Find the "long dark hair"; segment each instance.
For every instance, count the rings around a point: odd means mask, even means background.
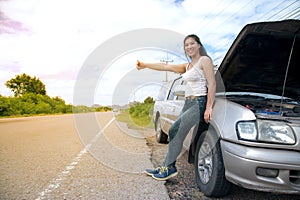
[[[187,35],[184,39],[183,44],[184,42],[184,47],[185,45],[185,43],[188,38],[192,38],[201,46],[199,50],[201,56],[208,56],[211,60],[211,57],[207,54],[206,50],[202,44],[199,37],[198,36],[194,34],[189,34],[191,35]],[[186,51],[185,53],[186,57],[188,61],[190,62],[189,60],[192,58],[190,57],[186,54]]]

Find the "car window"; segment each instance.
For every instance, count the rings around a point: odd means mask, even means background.
[[[177,100],[185,100],[185,97],[183,96],[177,96]],[[186,81],[182,81],[181,83],[182,85],[186,85]]]
[[[173,84],[169,94],[167,100],[177,100],[177,96],[174,95],[174,92],[175,86],[182,84],[182,78],[181,77],[177,79],[176,79]]]
[[[166,97],[168,94],[167,94],[171,84],[173,83],[171,82],[167,82],[169,83],[166,83],[163,85],[162,86],[160,89],[159,93],[156,99],[158,101],[164,101]]]

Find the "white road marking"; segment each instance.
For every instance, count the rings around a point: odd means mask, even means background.
[[[64,170],[58,175],[56,179],[52,180],[49,184],[43,191],[39,193],[39,196],[35,199],[38,200],[45,199],[47,194],[51,193],[54,190],[60,187],[63,180],[65,180],[67,176],[75,167],[80,161],[83,155],[85,155],[89,150],[93,144],[94,143],[96,142],[101,135],[104,130],[115,120],[114,116],[106,125],[103,129],[99,131],[95,137],[91,140],[89,144],[86,145],[84,149],[82,149],[72,161],[70,164],[65,167],[65,170]]]

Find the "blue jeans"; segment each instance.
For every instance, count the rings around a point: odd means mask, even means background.
[[[165,159],[164,163],[164,167],[165,166],[175,165],[176,160],[180,153],[182,149],[184,141],[191,128],[195,127],[202,128],[198,126],[207,126],[207,125],[204,120],[204,114],[206,107],[206,105],[207,97],[205,96],[201,97],[197,97],[199,98],[185,100],[184,106],[183,107],[181,113],[178,118],[170,128],[169,131],[169,139],[168,152]]]

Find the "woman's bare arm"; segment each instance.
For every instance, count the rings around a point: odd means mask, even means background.
[[[174,64],[156,63],[146,63],[139,61],[137,61],[136,67],[138,70],[147,68],[150,69],[160,71],[169,71],[177,73],[184,73],[186,70],[186,64]]]
[[[204,120],[208,123],[210,122],[212,115],[212,109],[215,97],[216,89],[216,83],[214,71],[214,67],[212,62],[210,58],[205,56],[206,57],[200,58],[202,59],[200,68],[201,67],[202,68],[204,73],[207,80],[207,85],[208,89],[207,98],[206,110],[204,114]]]

